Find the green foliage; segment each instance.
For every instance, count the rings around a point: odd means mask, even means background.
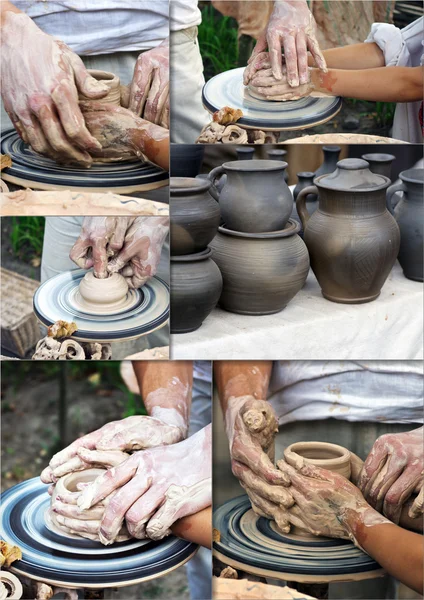
[[[217,74],[238,67],[238,33],[237,24],[235,20],[229,17],[222,16],[209,2],[202,10],[202,22],[199,28],[198,38],[200,50],[203,59],[205,75],[206,79],[209,79]]]
[[[386,102],[376,102],[375,104],[376,122],[378,126],[391,126],[393,123],[394,115],[396,107],[396,103]]]
[[[13,217],[10,234],[10,243],[14,254],[23,259],[29,256],[34,257],[41,257],[43,245],[45,217]]]

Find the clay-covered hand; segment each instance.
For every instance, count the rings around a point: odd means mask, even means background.
[[[91,152],[94,157],[121,159],[133,154],[142,160],[147,159],[165,169],[169,167],[169,158],[168,153],[164,152],[162,146],[166,146],[169,139],[169,132],[165,127],[157,125],[137,116],[131,111],[122,107],[100,102],[79,102],[86,122],[87,128],[100,144],[98,149]]]
[[[282,73],[282,79],[277,80],[274,75],[271,68],[265,68],[257,70],[250,80],[249,86],[255,91],[269,99],[280,100],[294,100],[309,95],[313,91],[314,87],[309,79],[304,83],[294,88],[290,86],[287,76],[286,66],[283,66]],[[309,69],[308,76],[309,77]]]
[[[171,445],[137,452],[119,466],[107,471],[84,489],[78,501],[78,505],[81,510],[89,510],[114,492],[118,490],[107,506],[98,531],[102,543],[109,544],[114,542],[125,519],[129,533],[133,536],[142,539],[147,537],[156,540],[161,539],[170,533],[170,527],[176,520],[199,511],[211,505],[211,459],[212,453],[211,426],[209,425],[184,441]],[[78,520],[71,528],[78,531]]]
[[[230,445],[231,464],[233,473],[239,480],[241,485],[246,491],[252,503],[253,509],[259,514],[275,519],[279,527],[284,531],[288,531],[287,524],[284,519],[280,519],[280,506],[292,506],[293,499],[285,486],[289,486],[289,480],[286,475],[277,469],[273,464],[274,454],[274,439],[278,429],[277,419],[271,406],[266,400],[258,400],[252,395],[229,399],[225,415],[225,426]]]
[[[119,272],[124,276],[130,288],[141,288],[149,279],[155,275],[160,259],[162,247],[169,230],[169,221],[168,217],[137,217],[127,231],[122,249],[115,257],[110,260],[107,268],[110,273]]]
[[[275,0],[274,9],[272,13],[265,32],[259,37],[249,61],[250,64],[258,54],[268,49],[270,57],[270,61],[273,75],[278,80],[283,79],[283,69],[282,48],[284,51],[284,58],[287,70],[287,78],[289,86],[294,87],[308,83],[308,48],[310,51],[319,69],[326,70],[326,63],[317,41],[315,20],[308,7],[306,1],[300,0]],[[245,86],[250,82],[245,78]]]
[[[168,121],[164,114],[169,114],[169,40],[167,39],[156,47],[139,55],[136,64],[130,88],[129,104],[128,108],[138,116],[158,125],[162,125]]]
[[[7,11],[1,37],[2,68],[1,73],[1,91],[5,109],[22,139],[36,151],[61,162],[71,162],[89,166],[93,162],[89,153],[100,148],[100,144],[88,130],[78,104],[78,92],[91,99],[103,98],[109,90],[106,86],[89,75],[81,59],[62,42],[41,31],[26,14]]]
[[[317,536],[324,536],[347,539],[351,539],[355,545],[359,546],[356,537],[356,531],[359,523],[369,526],[389,522],[371,507],[367,503],[359,489],[342,475],[308,464],[302,459],[296,461],[295,466],[290,465],[283,459],[277,463],[282,472],[291,480],[290,492],[295,501],[295,505],[286,510],[286,517],[289,523],[306,530]]]
[[[70,253],[70,257],[80,268],[87,269],[93,267],[95,277],[102,279],[107,278],[109,274],[107,268],[109,258],[122,249],[127,231],[131,226],[135,219],[132,217],[85,217],[82,226],[79,237],[72,248]]]
[[[362,468],[358,484],[366,499],[377,511],[381,512],[395,523],[399,522],[403,504],[415,493],[419,494],[409,510],[409,516],[414,518],[423,513],[422,491],[424,480],[424,449],[423,426],[410,432],[393,434],[386,434],[377,439]]]
[[[69,473],[86,469],[90,466],[100,465],[105,466],[113,466],[122,462],[122,457],[127,458],[125,452],[165,445],[174,444],[183,439],[187,433],[187,427],[173,411],[162,413],[161,418],[139,415],[108,423],[99,429],[76,440],[70,445],[53,456],[48,467],[41,473],[41,478],[44,483],[51,483],[56,481],[61,477]]]

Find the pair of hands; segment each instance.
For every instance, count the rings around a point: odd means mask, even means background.
[[[168,232],[169,222],[168,217],[85,217],[80,234],[70,253],[70,257],[80,268],[87,269],[93,267],[95,276],[103,280],[111,273],[119,272],[124,276],[130,288],[139,288],[155,275],[160,259],[162,246]]]
[[[338,474],[304,463],[296,468],[281,460],[275,468],[271,459],[273,440],[279,426],[273,410],[268,402],[249,397],[230,400],[226,415],[233,472],[247,492],[256,513],[273,519],[283,532],[289,532],[291,525],[302,527],[314,534],[355,540],[355,527],[359,518],[370,518],[377,522],[388,522],[374,511],[381,512],[393,522],[398,523],[403,506],[413,493],[419,493],[409,510],[409,516],[414,518],[423,512],[424,457],[422,428],[405,433],[383,435],[375,443],[359,475],[358,487]]]
[[[35,151],[58,160],[77,163],[89,167],[92,162],[91,153],[97,153],[103,148],[86,125],[85,112],[91,110],[83,103],[79,104],[78,97],[79,92],[90,100],[100,100],[108,93],[108,88],[90,76],[81,59],[62,42],[41,31],[26,14],[7,11],[1,37],[2,62],[1,85],[4,106],[18,133]],[[129,92],[128,112],[124,107],[118,110],[124,115],[141,117],[152,123],[167,126],[169,119],[169,44],[165,42],[159,46],[142,54],[138,58]],[[102,120],[114,122],[118,107],[107,107],[102,114]]]
[[[316,36],[316,23],[306,3],[298,0],[276,0],[273,10],[266,29],[257,42],[244,74],[244,84],[252,86],[259,93],[267,97],[277,99],[294,99],[310,94],[311,88],[308,61],[308,50],[310,51],[318,68],[325,72],[327,70],[325,60],[318,43]]]
[[[172,524],[182,517],[196,513],[211,504],[211,425],[205,428],[188,439],[184,439],[187,430],[178,422],[143,416],[136,416],[107,424],[100,429],[77,440],[52,458],[49,465],[40,476],[44,483],[55,483],[57,479],[69,473],[93,467],[109,468],[90,485],[81,486],[81,491],[55,497],[52,507],[58,522],[70,532],[92,539],[99,537],[103,544],[111,544],[121,535],[124,522],[131,536],[142,539],[147,538],[158,540],[169,534]],[[136,450],[131,456],[127,453]]]

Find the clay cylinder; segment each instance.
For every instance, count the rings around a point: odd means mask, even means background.
[[[170,205],[171,227],[171,255],[183,255],[197,253],[205,250],[216,234],[220,223],[220,211],[218,203],[212,197],[209,192],[211,181],[193,178],[171,177],[170,182]]]
[[[220,296],[222,288],[222,277],[219,269],[213,260],[211,260],[212,251],[209,247],[206,251],[195,254],[178,256],[171,256],[171,312],[170,325],[171,333],[185,333],[197,330],[216,305]]]
[[[376,174],[382,175],[390,179],[391,179],[391,173],[392,163],[395,159],[395,156],[393,155],[381,153],[372,153],[368,154],[363,154],[362,159],[368,162],[370,171]]]
[[[220,307],[228,311],[242,314],[257,315],[273,314],[280,311],[287,305],[303,286],[309,270],[309,257],[305,244],[297,234],[300,226],[291,219],[283,230],[269,233],[244,233],[220,227],[217,235],[211,243],[214,252],[213,257],[223,276],[223,290],[219,301]]]
[[[120,81],[118,77],[112,73],[104,71],[98,70],[93,70],[89,69],[88,72],[93,78],[107,85],[109,91],[107,95],[99,100],[95,100],[95,102],[108,103],[113,104],[119,106],[121,105],[121,96]],[[78,99],[90,102],[94,99],[85,97],[81,92]]]
[[[287,463],[294,466],[296,462],[296,457],[302,457],[307,462],[311,464],[339,474],[349,479],[351,475],[351,455],[349,451],[341,446],[335,444],[323,442],[297,442],[287,447],[284,452],[284,457]]]

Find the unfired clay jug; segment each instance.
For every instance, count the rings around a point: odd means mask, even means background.
[[[227,179],[220,193],[212,186],[210,192],[219,202],[223,221],[228,229],[236,231],[255,233],[263,232],[278,231],[284,228],[290,216],[293,202],[291,193],[284,179],[284,173],[287,163],[275,161],[261,160],[227,162],[211,171],[208,177],[213,185],[216,179],[223,173],[227,174]]]
[[[212,250],[209,248],[201,253],[181,256],[171,256],[171,298],[170,302],[171,308],[170,325],[171,333],[185,333],[194,331],[199,328],[218,302],[222,288],[222,277],[220,271],[215,262],[211,260]]]
[[[404,274],[407,278],[423,282],[423,237],[424,215],[424,169],[410,169],[400,173],[401,182],[390,187],[387,192],[387,205],[390,211],[394,216],[400,228],[401,239],[398,259],[403,269]],[[403,190],[403,196],[393,209],[394,196]]]
[[[379,296],[381,289],[391,270],[398,254],[400,235],[396,221],[386,208],[385,193],[391,181],[386,177],[371,173],[367,162],[361,159],[345,159],[338,162],[336,172],[315,178],[315,185],[303,189],[297,197],[296,206],[304,228],[304,239],[309,251],[312,268],[321,287],[324,297],[334,302],[347,303],[362,303],[371,301]],[[316,211],[310,216],[306,208],[305,199],[309,193],[319,193],[319,205]]]
[[[244,233],[220,227],[217,235],[211,243],[214,252],[212,257],[220,269],[223,279],[223,288],[219,303],[220,307],[228,311],[242,314],[257,315],[271,314],[280,311],[287,305],[303,286],[309,270],[309,258],[305,244],[297,234],[299,230],[299,224],[291,220],[282,231],[267,233]]]
[[[205,250],[210,242],[216,234],[220,223],[220,210],[219,205],[212,197],[209,192],[211,185],[211,181],[195,178],[171,177],[170,182],[171,251],[171,255],[180,255],[196,253]]]
[[[332,145],[327,146],[323,146],[322,149],[324,157],[323,162],[319,168],[315,171],[315,177],[317,177],[325,174],[332,173],[336,168],[339,157],[341,150],[340,146]]]

